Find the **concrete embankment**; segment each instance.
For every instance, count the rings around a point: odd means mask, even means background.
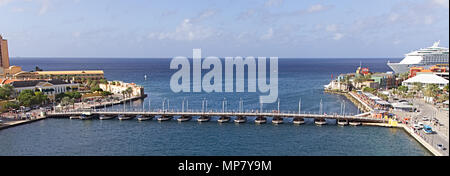
[[[329,90],[325,90],[324,92],[329,93],[343,95],[362,111],[365,112],[369,112],[373,110],[373,108],[368,105],[363,101],[356,96],[352,94],[354,93],[352,92],[345,92]]]
[[[396,126],[391,125],[386,123],[362,123],[362,125],[367,126],[376,126],[383,127],[396,128],[400,128],[404,130],[418,142],[424,147],[431,153],[435,156],[443,156],[439,151],[427,142],[421,137],[417,134],[415,133],[413,129],[404,124],[399,124]]]
[[[41,120],[45,119],[47,117],[38,117],[38,118],[27,120],[21,120],[8,122],[4,122],[0,124],[0,130],[6,129],[12,127],[20,125],[22,125],[30,123]]]

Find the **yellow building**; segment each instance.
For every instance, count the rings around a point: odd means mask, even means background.
[[[39,71],[35,72],[38,79],[71,79],[75,81],[78,80],[83,79],[83,78],[87,80],[87,79],[96,80],[104,79],[104,74],[103,70],[80,70],[78,71]]]

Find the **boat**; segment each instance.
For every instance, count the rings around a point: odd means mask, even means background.
[[[197,121],[200,122],[206,122],[210,121],[210,117],[208,116],[202,116],[198,118]]]
[[[80,116],[70,116],[69,119],[80,119]]]
[[[158,118],[156,119],[159,121],[168,121],[172,119],[174,117],[172,116],[163,115]]]
[[[267,122],[267,119],[263,116],[259,116],[255,119],[255,123],[258,124],[262,124]]]
[[[318,125],[326,125],[327,123],[325,119],[321,118],[322,119],[315,119],[315,124]]]
[[[295,117],[293,120],[293,123],[299,125],[304,124],[305,123],[303,118],[299,117]]]
[[[283,118],[281,117],[275,117],[272,119],[272,123],[275,124],[282,124],[283,122]]]
[[[439,46],[440,41],[434,43],[431,47],[424,48],[405,54],[405,56],[403,60],[402,60],[398,63],[391,63],[388,61],[387,65],[396,73],[404,73],[408,72],[411,67],[422,67],[426,68],[430,67],[434,65],[446,65],[448,68],[449,58],[449,50],[448,48],[440,47]]]
[[[100,115],[99,118],[101,120],[106,120],[114,118],[114,116],[112,116]]]
[[[119,115],[118,114],[118,119],[121,120],[128,120],[132,118],[133,118],[133,116]]]
[[[218,120],[219,123],[222,123],[229,122],[231,118],[228,116],[221,116]]]
[[[346,120],[343,120],[339,119],[338,121],[337,119],[337,124],[343,126],[345,126],[349,124],[348,120],[344,119]]]
[[[134,118],[136,118],[140,121],[144,121],[149,120],[153,118],[153,116],[138,115]]]
[[[248,119],[244,116],[239,116],[233,121],[236,123],[245,123],[247,120]]]
[[[183,116],[185,115],[182,116],[176,120],[179,122],[183,122],[190,121],[192,118],[192,116]]]
[[[362,124],[361,122],[352,121],[348,123],[350,124],[348,125],[357,126],[358,126]]]

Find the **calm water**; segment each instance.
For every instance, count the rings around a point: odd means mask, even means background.
[[[318,127],[308,120],[306,125],[296,126],[291,123],[276,125],[269,124],[255,125],[252,117],[247,124],[218,124],[213,117],[211,122],[201,124],[196,122],[194,117],[192,122],[179,123],[175,121],[160,123],[154,120],[142,122],[136,120],[124,121],[113,120],[103,121],[96,120],[86,121],[63,119],[50,119],[0,131],[0,155],[431,155],[422,147],[402,130],[376,127],[341,127],[334,125]],[[148,109],[149,100],[151,100],[151,109],[158,109],[162,107],[162,99],[169,99],[171,109],[181,109],[181,102],[185,97],[189,102],[189,109],[201,109],[201,100],[205,97],[208,101],[208,109],[221,110],[223,98],[229,101],[228,110],[238,109],[238,102],[241,97],[244,101],[245,109],[259,109],[258,98],[260,94],[254,93],[173,93],[169,85],[170,77],[176,70],[169,70],[170,59],[115,59],[21,58],[12,60],[12,64],[19,65],[25,70],[31,70],[38,66],[45,70],[101,69],[105,71],[105,77],[109,80],[122,80],[126,82],[134,82],[144,86],[149,97],[142,101],[136,101],[124,108],[131,109]],[[319,100],[323,101],[324,111],[328,113],[340,112],[340,102],[345,101],[348,113],[358,113],[358,109],[342,96],[323,93],[323,85],[328,84],[332,75],[336,76],[341,73],[354,72],[361,60],[364,66],[369,66],[372,71],[384,72],[389,70],[385,59],[279,59],[279,89],[280,107],[282,111],[298,111],[298,99],[302,99],[302,111],[311,112],[319,112]],[[273,110],[277,108],[277,103],[263,105],[265,110]],[[143,80],[145,75],[149,76],[147,80]],[[111,108],[123,108],[122,105]],[[329,123],[336,123],[332,119]]]

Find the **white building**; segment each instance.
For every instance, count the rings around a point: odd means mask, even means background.
[[[66,92],[71,91],[77,90],[79,86],[77,83],[68,83],[64,81],[60,80],[52,79],[54,80],[25,80],[15,81],[10,83],[14,88],[15,92],[18,94],[24,90],[28,90],[37,91],[43,92],[46,96],[47,94],[50,99],[52,99],[58,94]]]
[[[422,84],[424,87],[429,84],[434,84],[438,85],[439,88],[442,89],[447,85],[449,84],[449,80],[446,79],[442,77],[438,76],[434,74],[419,74],[402,82],[403,87],[404,86],[408,86],[409,89],[412,89],[415,82],[422,83]]]
[[[144,95],[144,88],[134,83],[127,83],[120,81],[108,81],[108,83],[106,84],[99,84],[99,87],[104,91],[108,91],[114,94],[123,94],[121,93],[129,88],[131,88],[132,92],[131,93],[132,96],[136,96],[139,97]]]

